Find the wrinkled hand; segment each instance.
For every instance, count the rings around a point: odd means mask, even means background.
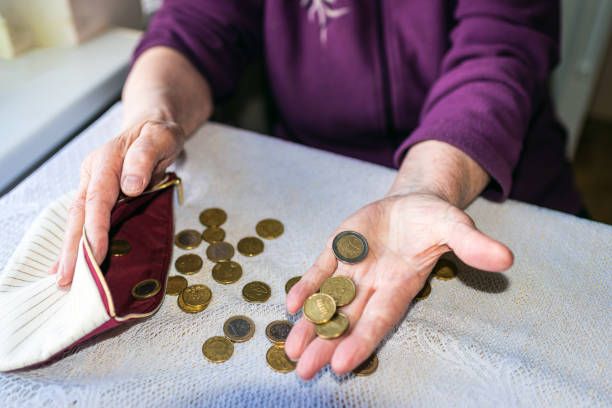
[[[120,190],[127,196],[139,196],[149,184],[160,182],[166,169],[175,159],[181,151],[185,138],[182,128],[174,122],[149,120],[132,127],[95,150],[85,159],[81,166],[80,182],[76,197],[71,205],[63,244],[59,259],[49,273],[57,273],[58,286],[64,289],[68,288],[72,281],[78,250],[78,244],[81,237],[84,225],[92,248],[95,260],[99,263],[103,261],[108,249],[108,234],[110,227],[110,213],[118,198]]]
[[[413,298],[419,292],[440,255],[452,249],[463,262],[476,268],[489,271],[501,271],[510,267],[514,257],[508,248],[478,231],[470,217],[462,211],[434,194],[413,194],[391,196],[363,207],[344,221],[328,240],[326,247],[314,264],[288,294],[286,305],[289,312],[294,313],[298,311],[307,297],[318,290],[323,281],[333,275],[342,275],[353,279],[357,289],[355,299],[340,310],[349,317],[350,325],[348,333],[337,339],[327,340],[316,337],[314,324],[302,317],[292,330],[285,346],[287,355],[294,360],[298,359],[297,372],[302,379],[310,379],[324,366],[330,362],[332,370],[338,374],[343,374],[355,368],[371,354],[385,335],[403,316]],[[343,230],[353,230],[365,236],[369,245],[369,254],[360,264],[348,265],[337,261],[331,248],[333,237]]]

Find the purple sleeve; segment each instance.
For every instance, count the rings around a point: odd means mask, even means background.
[[[210,83],[215,100],[223,99],[236,89],[245,66],[249,61],[260,53],[262,48],[262,11],[261,0],[166,0],[156,13],[147,31],[142,38],[133,55],[132,62],[136,60],[146,49],[156,46],[166,46],[174,49],[185,55]]]
[[[513,171],[516,166],[531,116],[546,90],[550,72],[558,60],[558,2],[554,0],[459,0],[455,12],[456,24],[450,34],[451,45],[442,62],[438,79],[430,89],[422,110],[418,127],[400,146],[395,155],[395,162],[399,165],[405,153],[412,145],[425,140],[436,139],[450,144],[462,150],[482,166],[489,173],[493,182],[487,191],[489,198],[506,199],[511,189]]]

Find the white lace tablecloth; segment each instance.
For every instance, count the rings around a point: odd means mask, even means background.
[[[267,242],[264,254],[251,258],[235,255],[245,272],[239,282],[232,285],[218,285],[209,274],[213,263],[205,259],[204,271],[189,277],[190,284],[203,282],[213,290],[213,301],[201,314],[187,315],[177,308],[175,297],[168,297],[159,312],[150,319],[101,335],[49,366],[31,370],[0,374],[0,406],[4,407],[44,406],[124,407],[193,406],[305,407],[408,406],[612,406],[612,227],[510,200],[501,205],[479,199],[467,210],[482,230],[507,244],[515,252],[515,265],[503,276],[462,268],[457,279],[443,282],[433,279],[430,298],[413,305],[399,326],[387,337],[378,353],[381,365],[372,377],[336,376],[327,367],[310,382],[301,381],[295,373],[279,374],[268,368],[264,356],[270,344],[263,331],[271,320],[286,318],[284,285],[287,279],[305,272],[336,225],[359,207],[384,195],[396,173],[389,169],[216,124],[206,124],[188,143],[175,168],[185,185],[185,205],[175,210],[176,230],[199,227],[198,214],[204,207],[219,206],[227,211],[226,240],[235,245],[240,238],[254,234],[255,223],[266,217],[279,218],[285,225],[284,236]],[[52,200],[77,186],[80,162],[92,149],[117,134],[122,110],[118,104],[0,201],[0,266],[4,266],[33,219]],[[201,346],[208,337],[222,334],[223,321],[235,314],[246,314],[256,322],[256,334],[249,342],[236,344],[233,357],[224,364],[209,363],[202,355]],[[241,286],[252,280],[263,280],[272,286],[272,297],[266,304],[250,304],[241,299]],[[175,247],[174,259],[185,252]]]

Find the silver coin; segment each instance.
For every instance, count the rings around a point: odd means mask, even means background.
[[[285,343],[288,336],[293,326],[291,322],[284,320],[278,320],[270,323],[266,328],[266,336],[275,344],[279,345]]]
[[[201,233],[195,230],[185,230],[178,233],[175,237],[175,244],[179,247],[183,249],[193,249],[200,245],[202,238]]]
[[[207,256],[210,260],[214,262],[225,261],[229,261],[233,257],[234,253],[234,249],[232,245],[228,243],[224,242],[218,242],[210,245],[207,249]]]
[[[234,342],[243,342],[249,340],[253,335],[255,326],[253,321],[249,318],[245,316],[234,316],[227,320],[224,325],[223,329],[225,336]]]
[[[342,262],[349,264],[354,264],[362,261],[368,255],[368,244],[364,236],[354,231],[343,231],[336,235],[333,241],[332,246],[335,257]]]

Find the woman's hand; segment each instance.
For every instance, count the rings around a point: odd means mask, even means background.
[[[298,359],[297,374],[304,379],[310,379],[329,362],[334,373],[343,374],[355,368],[370,355],[385,335],[403,316],[412,300],[422,287],[440,255],[452,249],[463,262],[476,268],[491,271],[503,271],[512,265],[513,255],[507,247],[478,231],[470,217],[439,194],[421,190],[406,193],[389,195],[383,199],[363,207],[344,221],[328,240],[326,247],[314,264],[288,294],[286,305],[289,313],[296,313],[302,306],[307,297],[318,290],[323,281],[333,275],[342,275],[353,279],[357,289],[355,299],[340,310],[349,317],[350,325],[348,333],[337,339],[327,340],[316,337],[314,324],[302,317],[292,330],[287,340],[285,348],[288,356],[293,359]],[[333,236],[346,229],[361,233],[369,243],[369,253],[362,262],[352,265],[344,264],[336,260],[331,247]],[[487,184],[485,178],[481,185]]]
[[[110,213],[121,191],[127,196],[139,196],[149,184],[160,182],[166,169],[175,159],[181,151],[185,138],[184,130],[175,122],[159,120],[147,120],[129,128],[117,137],[94,150],[84,161],[81,166],[80,183],[76,197],[71,205],[63,244],[59,259],[49,273],[57,273],[57,282],[59,287],[64,289],[69,287],[72,281],[78,250],[78,246],[84,225],[96,262],[101,263],[105,257],[108,249],[108,234],[110,227]]]

